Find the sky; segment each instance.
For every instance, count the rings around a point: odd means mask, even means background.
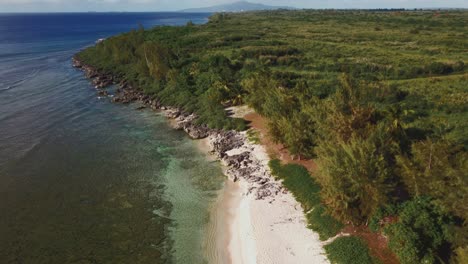
[[[234,2],[237,0],[0,0],[0,12],[70,12],[103,11],[174,11],[187,8],[203,7]],[[419,8],[442,7],[449,7],[468,8],[468,0],[363,0],[250,0],[250,2],[261,3],[271,5],[290,6],[300,8]]]

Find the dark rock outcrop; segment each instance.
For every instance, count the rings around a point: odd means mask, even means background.
[[[222,131],[215,135],[215,136],[212,142],[213,152],[217,154],[220,158],[224,157],[226,152],[232,150],[232,149],[241,147],[244,143],[245,140],[238,132],[234,131]]]

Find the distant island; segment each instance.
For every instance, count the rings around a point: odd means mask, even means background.
[[[292,7],[284,6],[272,6],[244,1],[240,1],[229,4],[218,5],[209,7],[199,8],[194,8],[181,10],[181,12],[205,13],[218,12],[242,12],[249,11],[270,10],[287,9],[291,10],[296,8]]]

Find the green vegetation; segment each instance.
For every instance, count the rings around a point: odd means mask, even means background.
[[[249,141],[255,144],[260,144],[260,135],[258,131],[253,129],[249,129],[248,131],[247,129],[247,136]]]
[[[402,264],[421,263],[436,263],[440,257],[447,253],[448,242],[452,239],[453,233],[451,229],[453,225],[453,219],[438,206],[431,202],[431,199],[424,197],[419,197],[413,200],[408,201],[398,206],[398,208],[390,207],[388,209],[379,211],[374,218],[373,229],[378,228],[375,224],[378,219],[390,215],[398,215],[398,220],[394,222],[390,222],[383,226],[383,232],[390,237],[390,241],[389,246],[399,257]]]
[[[370,257],[368,249],[366,245],[360,238],[356,237],[341,237],[338,238],[330,244],[325,246],[325,249],[332,264],[354,264],[358,263],[363,264],[368,264],[377,263]]]
[[[397,160],[400,170],[399,174],[410,192],[417,196],[424,195],[429,195],[434,198],[436,202],[447,211],[452,211],[456,215],[468,220],[468,212],[466,209],[466,201],[465,197],[468,192],[467,176],[468,168],[467,156],[460,148],[462,147],[455,145],[449,141],[443,140],[435,141],[428,139],[413,144],[410,157],[406,156],[397,156]]]
[[[146,31],[142,29],[111,38],[80,53],[79,57],[86,63],[115,74],[169,105],[179,106],[200,116],[198,121],[211,127],[242,130],[246,128],[244,120],[227,118],[224,106],[246,103],[268,119],[271,136],[275,141],[283,143],[296,156],[316,159],[319,168],[312,181],[297,167],[276,168],[287,186],[304,206],[311,224],[321,226],[321,217],[330,217],[355,224],[365,224],[382,209],[393,203],[398,208],[420,203],[422,197],[430,197],[430,202],[415,208],[425,214],[424,226],[443,225],[454,232],[421,233],[418,226],[406,221],[400,214],[408,214],[408,219],[418,220],[404,209],[395,209],[392,216],[399,221],[382,230],[390,236],[391,246],[402,262],[418,259],[427,263],[455,262],[466,257],[468,238],[467,216],[468,192],[468,75],[467,71],[468,55],[468,11],[400,11],[384,12],[362,11],[303,11],[275,11],[233,14],[215,14],[206,25],[189,25],[182,27],[158,27]],[[419,244],[410,242],[418,237],[432,240]],[[334,233],[326,228],[320,231],[323,238]],[[454,221],[441,222],[441,215]],[[404,230],[413,237],[403,236],[399,230]]]
[[[317,179],[323,187],[322,197],[327,205],[333,209],[333,215],[343,221],[350,220],[356,223],[363,223],[381,206],[389,202],[392,193],[395,189],[394,155],[398,150],[398,140],[402,133],[401,128],[392,115],[394,104],[378,105],[385,100],[398,101],[393,94],[392,90],[386,87],[377,87],[364,84],[352,83],[347,79],[343,79],[341,85],[336,93],[318,103],[316,109],[321,115],[315,117],[317,121],[316,131],[318,147],[316,148],[318,169]]]

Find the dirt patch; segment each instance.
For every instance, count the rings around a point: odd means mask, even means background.
[[[262,145],[264,145],[270,157],[279,159],[285,164],[289,163],[298,164],[303,166],[307,168],[312,173],[316,170],[317,166],[313,160],[309,160],[294,158],[283,144],[275,143],[271,138],[268,133],[268,123],[267,119],[258,114],[254,112],[250,112],[244,116],[244,119],[250,122],[250,127],[258,131],[260,135],[260,140]]]
[[[366,242],[369,248],[371,255],[377,257],[382,263],[387,264],[399,264],[398,258],[396,256],[388,247],[388,238],[380,233],[374,233],[370,231],[368,227],[364,226],[357,226],[347,225],[341,232],[346,233],[362,238]]]

